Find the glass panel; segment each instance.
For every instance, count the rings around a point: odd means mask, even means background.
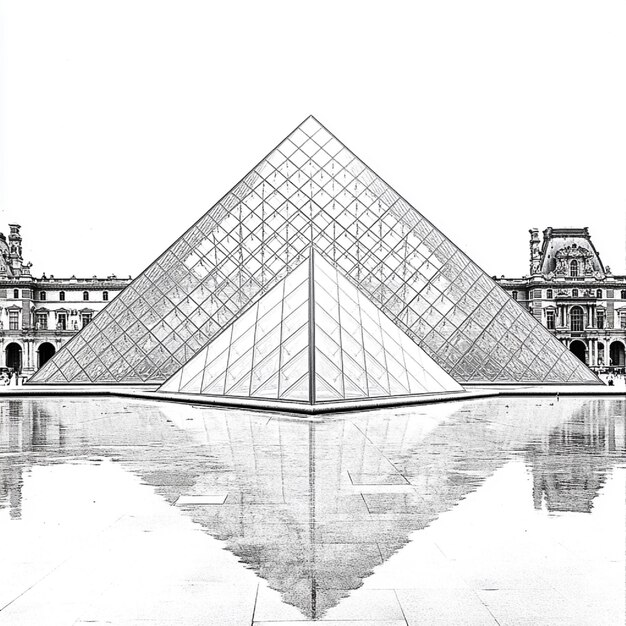
[[[316,381],[321,380],[325,381],[329,389],[332,389],[334,398],[342,398],[344,394],[343,389],[343,371],[338,367],[329,359],[328,359],[323,351],[316,347],[315,356]],[[318,394],[318,387],[316,383],[316,400],[329,399],[328,397],[321,398]]]
[[[285,364],[286,363],[297,354],[308,347],[309,337],[309,327],[307,322],[302,327],[290,336],[286,337],[283,331],[283,339],[281,345],[281,363]]]
[[[251,374],[251,394],[252,396],[256,395],[257,389],[263,386],[274,374],[278,372],[279,367],[280,351],[277,347],[273,352],[257,364],[254,367]],[[276,398],[278,391],[276,387]]]
[[[225,381],[226,376],[225,372],[215,378],[207,385],[202,388],[202,393],[209,395],[224,395]]]
[[[301,378],[301,376],[308,373],[309,369],[309,353],[308,349],[305,349],[285,364],[281,364],[280,375],[280,397],[283,398],[283,394],[297,381]]]
[[[252,367],[253,348],[251,347],[250,349],[234,362],[230,358],[230,361],[226,376],[225,389],[225,393],[230,396],[231,392],[231,387],[240,381],[245,377],[248,382],[248,390],[250,386],[250,374]]]
[[[281,396],[281,399],[299,401],[308,401],[309,397],[309,376],[308,373],[300,378],[296,383]]]
[[[340,400],[344,398],[339,392],[318,373],[317,372],[315,379],[316,382],[315,387],[315,391],[316,401],[323,401]]]
[[[267,334],[262,333],[257,331],[254,356],[254,366],[260,362],[271,352],[279,346],[281,335],[281,328],[279,324],[272,331]]]
[[[278,372],[267,381],[253,392],[254,397],[260,397],[272,399],[278,399],[278,390],[279,376]]]
[[[228,350],[226,350],[208,361],[203,371],[202,389],[201,390],[202,393],[215,393],[224,394],[224,389],[225,379],[228,360]],[[214,388],[216,381],[221,381],[222,388],[221,391],[214,391],[210,392],[206,390],[209,387]]]

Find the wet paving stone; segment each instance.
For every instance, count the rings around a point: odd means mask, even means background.
[[[129,399],[14,399],[0,408],[0,624],[287,624],[314,621],[327,624],[616,624],[624,622],[624,491],[626,487],[626,402],[618,398],[517,398],[470,401],[370,412],[313,421],[288,419],[263,414]]]

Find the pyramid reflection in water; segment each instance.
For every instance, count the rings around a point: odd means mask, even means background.
[[[212,341],[161,387],[160,391],[291,401],[313,404],[326,401],[358,400],[462,390],[460,386],[447,374],[336,269],[323,259],[320,253],[311,248],[310,256],[298,266]]]
[[[540,507],[545,498],[548,511],[589,511],[603,484],[625,457],[624,400],[564,399],[551,405],[551,399],[523,398],[432,405],[422,408],[357,413],[349,420],[269,420],[258,412],[196,408],[183,405],[111,398],[106,404],[87,399],[11,400],[0,416],[0,510],[10,506],[14,519],[21,517],[22,486],[26,497],[32,467],[85,461],[99,465],[104,457],[115,459],[117,465],[140,477],[151,498],[155,493],[173,505],[184,494],[228,493],[225,505],[180,507],[176,510],[192,519],[280,593],[283,601],[297,607],[307,618],[327,615],[370,576],[373,589],[384,572],[376,569],[444,513],[453,510],[509,462],[524,462],[534,481],[516,494],[523,508]],[[495,481],[494,502],[500,502],[498,488],[511,490],[511,484]],[[414,563],[414,573],[423,572],[424,564]]]
[[[307,256],[313,244],[401,330],[458,382],[511,382],[598,383],[596,376],[427,220],[313,118],[309,117],[135,280],[30,379],[29,383],[163,383]]]

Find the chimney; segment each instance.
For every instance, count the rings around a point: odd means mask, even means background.
[[[22,254],[22,238],[20,232],[21,225],[16,224],[9,224],[10,232],[8,239],[9,255],[11,266],[16,269],[20,269],[23,261]]]
[[[539,231],[537,228],[529,229],[530,237],[530,276],[540,272],[540,248]]]

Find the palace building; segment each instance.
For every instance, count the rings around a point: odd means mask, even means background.
[[[578,358],[597,371],[623,371],[625,367],[626,339],[626,275],[613,275],[608,265],[604,265],[591,239],[588,228],[550,228],[543,231],[543,240],[540,240],[538,229],[530,229],[530,275],[519,278],[500,278],[496,280],[512,297],[529,310],[536,319],[570,349]]]
[[[113,275],[105,278],[79,278],[75,276],[64,278],[43,275],[37,279],[31,273],[32,264],[24,262],[22,252],[22,238],[19,224],[11,224],[8,238],[0,232],[0,368],[10,368],[26,376],[30,375],[48,360],[73,336],[91,321],[92,317],[111,301],[128,283],[130,279],[120,279]]]

